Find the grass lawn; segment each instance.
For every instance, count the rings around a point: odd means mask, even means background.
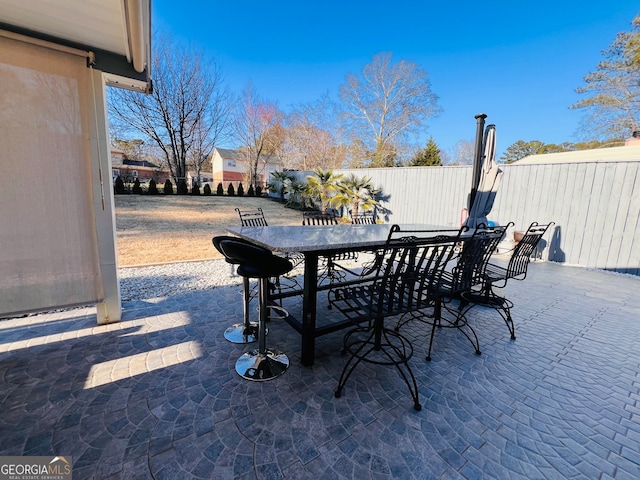
[[[115,195],[118,262],[119,267],[194,260],[222,258],[211,242],[212,237],[226,233],[226,226],[236,226],[240,224],[238,215],[235,209],[250,210],[261,206],[269,225],[301,225],[302,215],[300,211],[287,208],[277,201],[270,198],[213,196],[167,195],[150,196],[146,195]]]

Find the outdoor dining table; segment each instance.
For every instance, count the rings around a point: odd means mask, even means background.
[[[232,234],[275,252],[288,253],[300,253],[304,255],[303,287],[301,292],[276,295],[272,298],[283,298],[302,293],[302,320],[297,319],[293,314],[286,317],[286,321],[301,334],[301,360],[303,365],[310,366],[315,362],[315,338],[352,325],[351,321],[334,322],[324,325],[317,325],[317,291],[333,288],[336,284],[318,286],[318,258],[343,252],[355,252],[380,249],[385,246],[392,224],[361,225],[357,224],[342,224],[329,226],[273,226],[251,227],[228,227],[227,231]],[[412,225],[400,225],[402,230],[449,230],[453,227],[410,224]]]

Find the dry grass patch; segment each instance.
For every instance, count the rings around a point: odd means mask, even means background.
[[[245,197],[170,195],[151,196],[147,195],[115,195],[118,260],[119,267],[126,266],[221,258],[220,254],[216,251],[211,242],[213,236],[226,234],[226,226],[239,226],[239,218],[235,208],[250,210],[261,206],[270,225],[300,225],[302,216],[301,212],[287,208],[277,201],[265,198]]]

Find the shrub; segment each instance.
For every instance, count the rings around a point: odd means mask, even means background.
[[[237,194],[239,196],[243,196],[244,194],[244,189],[242,183],[240,183],[238,187]]]
[[[211,189],[208,183],[204,185],[203,192],[205,196],[210,196],[212,193]]]
[[[151,179],[149,182],[148,194],[154,195],[158,195],[159,193],[155,180]]]
[[[260,186],[256,186],[255,193],[256,196],[262,196],[262,188]]]
[[[234,196],[235,194],[235,190],[232,183],[230,183],[227,189],[227,195],[230,196]]]
[[[217,187],[216,194],[216,195],[220,196],[224,195],[224,191],[223,184],[220,182]]]
[[[168,178],[165,182],[164,187],[164,194],[173,194],[173,185],[172,183]]]
[[[186,181],[184,179],[180,179],[177,183],[177,194],[182,195],[186,195],[190,192],[189,191]]]
[[[138,178],[136,178],[134,182],[133,188],[132,192],[135,194],[141,194],[143,193],[142,188],[140,184],[140,182]]]
[[[118,176],[115,181],[114,187],[115,193],[116,194],[125,194],[125,186],[123,181],[120,176]]]
[[[247,194],[249,196],[255,196],[254,188],[253,185],[250,185]]]
[[[194,183],[191,190],[191,194],[194,195],[200,195],[200,190],[198,182]]]

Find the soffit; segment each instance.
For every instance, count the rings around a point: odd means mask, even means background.
[[[128,78],[149,81],[150,41],[150,0],[0,0],[0,29],[9,31],[58,44],[95,52],[98,62],[102,61],[101,70]]]

